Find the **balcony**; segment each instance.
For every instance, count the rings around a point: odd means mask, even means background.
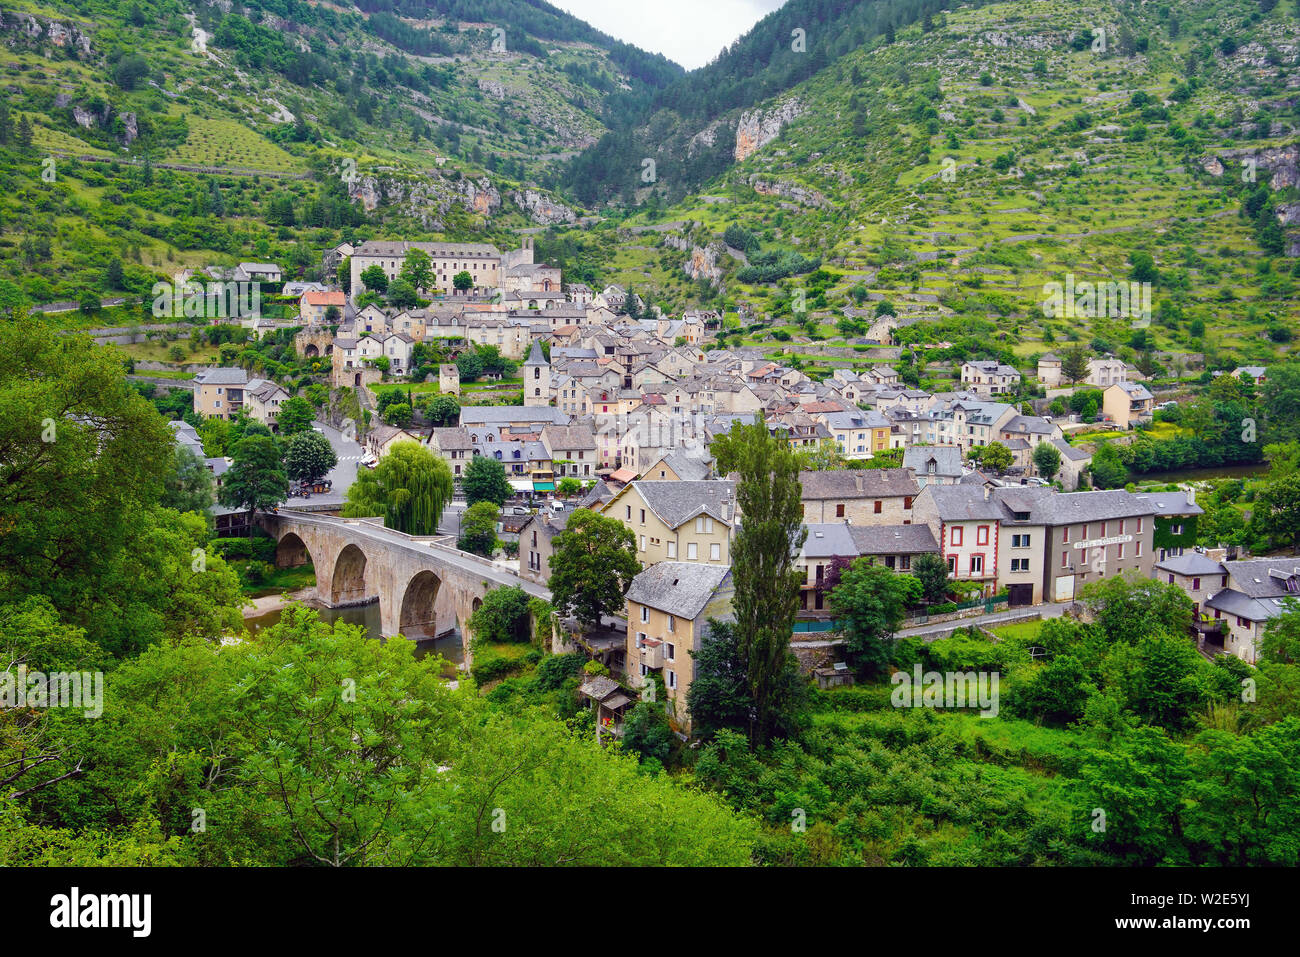
[[[653,670],[661,670],[665,664],[663,642],[656,639],[647,639],[640,650],[640,662],[647,668]]]

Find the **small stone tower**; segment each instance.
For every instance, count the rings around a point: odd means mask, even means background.
[[[551,367],[542,350],[540,340],[534,340],[529,355],[522,368],[524,383],[524,406],[549,406],[551,397]]]

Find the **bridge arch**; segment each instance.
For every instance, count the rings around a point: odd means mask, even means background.
[[[335,562],[330,582],[330,605],[338,605],[359,602],[371,596],[366,581],[367,559],[363,551],[355,544],[349,543],[341,549]]]
[[[399,632],[410,639],[432,638],[437,636],[437,618],[435,608],[442,580],[435,572],[426,569],[418,572],[410,579],[404,591],[400,607]]]
[[[315,565],[314,557],[311,553],[310,548],[299,535],[293,532],[288,532],[278,539],[275,551],[274,563],[277,568],[297,567],[309,563]]]

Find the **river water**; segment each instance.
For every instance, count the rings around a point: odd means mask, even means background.
[[[381,625],[380,606],[377,601],[365,605],[340,608],[324,608],[316,609],[321,621],[330,624],[340,620],[347,623],[364,627],[368,637],[381,638]],[[464,662],[464,658],[459,629],[443,637],[416,642],[416,659],[431,654],[439,654],[448,661],[458,665]],[[283,609],[276,609],[269,612],[244,619],[244,624],[250,632],[256,632],[278,623]]]

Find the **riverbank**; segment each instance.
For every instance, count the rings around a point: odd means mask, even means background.
[[[242,614],[245,619],[254,618],[282,609],[288,603],[294,601],[311,603],[315,601],[315,587],[306,587],[294,591],[262,596],[254,599],[249,599],[251,604],[245,605]]]

